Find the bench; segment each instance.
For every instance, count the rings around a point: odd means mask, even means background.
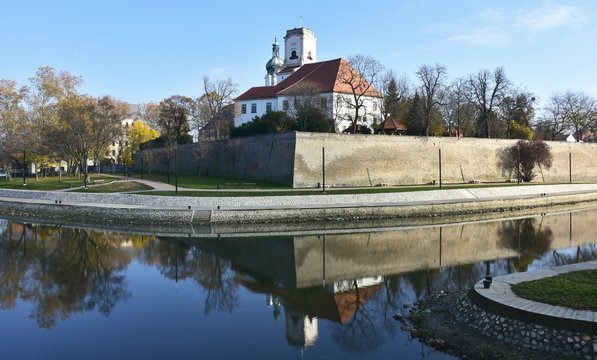
[[[256,185],[256,183],[224,183],[223,186],[228,187],[236,186],[255,187]],[[218,189],[222,187],[219,183],[217,187]]]

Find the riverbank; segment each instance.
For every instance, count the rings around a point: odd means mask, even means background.
[[[408,318],[412,323],[411,334],[432,346],[462,358],[505,359],[534,358],[547,359],[565,358],[593,360],[597,354],[597,313],[593,311],[579,310],[527,300],[516,295],[509,289],[511,284],[554,276],[575,271],[597,268],[597,260],[582,263],[560,266],[549,269],[510,274],[494,278],[489,289],[485,288],[480,280],[471,290],[452,293],[441,293],[419,302]],[[406,324],[404,316],[396,317]]]
[[[283,222],[309,222],[313,221],[408,218],[422,218],[546,208],[554,206],[597,202],[597,184],[565,184],[512,187],[479,188],[406,192],[339,195],[317,195],[266,197],[189,197],[149,196],[126,194],[113,194],[12,190],[0,190],[0,213],[9,216],[29,216],[53,219],[61,219],[91,222],[185,224],[225,224]]]

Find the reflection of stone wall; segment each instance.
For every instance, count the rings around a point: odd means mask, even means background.
[[[537,249],[542,250],[557,249],[595,243],[593,227],[597,210],[572,212],[572,237],[570,237],[570,214],[562,214],[534,217],[531,221],[535,235],[540,231],[551,235],[531,239],[521,230],[521,248],[519,254],[518,247],[516,221],[485,222],[442,226],[440,239],[440,227],[416,228],[385,232],[331,235],[321,236],[295,237],[295,255],[297,286],[302,287],[319,285],[341,280],[361,278],[371,276],[404,273],[424,269],[475,263],[481,261],[514,257]]]
[[[312,186],[322,181],[322,148],[325,147],[326,167],[326,184],[370,186],[382,183],[393,184],[421,184],[439,180],[438,149],[442,150],[442,180],[447,183],[461,183],[473,180],[490,181],[504,181],[512,176],[501,172],[497,165],[500,151],[516,142],[516,140],[467,138],[451,138],[368,135],[343,135],[312,133],[297,133],[294,180],[294,187]],[[569,181],[569,153],[572,152],[572,168],[573,182],[597,182],[597,167],[594,160],[597,156],[597,144],[583,144],[560,142],[548,142],[554,155],[553,167],[549,170],[543,169],[538,175],[534,182],[565,182]]]
[[[517,257],[524,255],[531,260],[535,254],[551,250],[596,243],[593,228],[597,209],[569,213],[541,216],[525,219],[470,223],[432,227],[410,228],[381,232],[284,237],[203,239],[194,241],[193,245],[231,261],[235,267],[263,276],[276,283],[295,288],[303,288],[368,277],[406,273],[421,270],[469,264],[497,259]],[[570,232],[570,217],[573,225]]]

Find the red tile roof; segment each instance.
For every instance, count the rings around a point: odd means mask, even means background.
[[[392,117],[391,117],[384,121],[380,124],[380,128],[385,131],[406,131],[407,127]]]
[[[349,71],[356,71],[344,60],[340,58],[332,60],[306,64],[302,66],[287,78],[283,80],[275,86],[269,86],[253,87],[235,99],[238,100],[243,100],[267,98],[272,98],[281,95],[287,94],[295,85],[303,83],[313,83],[317,84],[322,92],[329,92],[352,93],[350,86],[341,81],[341,73]],[[367,96],[382,97],[382,95],[371,85],[366,92]],[[357,75],[357,81],[361,82],[364,87],[370,86],[368,82]]]

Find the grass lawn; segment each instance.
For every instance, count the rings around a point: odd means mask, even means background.
[[[585,270],[583,271],[577,271],[552,277],[516,284],[512,286],[513,292],[519,296],[531,300],[556,305],[569,307],[577,309],[597,311],[597,270]]]
[[[117,182],[94,186],[87,189],[82,189],[74,190],[73,192],[96,193],[112,193],[132,191],[138,191],[149,190],[153,188],[148,185],[132,181],[127,181],[125,182]]]
[[[237,188],[272,188],[287,189],[292,187],[274,182],[255,180],[247,180],[230,178],[208,177],[202,177],[187,175],[178,175],[178,186],[186,188],[209,189],[216,189],[218,184],[221,184],[222,188],[236,189]],[[143,178],[147,180],[160,181],[166,183],[168,183],[167,175],[162,173],[152,173],[150,177],[146,172]],[[174,175],[171,175],[169,184],[174,185],[175,183]],[[256,186],[242,186],[241,183],[254,183]],[[141,178],[140,173],[134,173],[132,177]],[[240,185],[224,185],[227,183],[235,183]]]
[[[336,188],[328,189],[324,192],[321,190],[291,190],[269,191],[245,191],[243,192],[222,190],[218,191],[179,191],[178,196],[210,197],[261,196],[291,196],[314,195],[342,195],[361,194],[405,192],[424,191],[438,190],[439,186],[410,186],[406,187],[370,187],[351,189],[340,189]],[[444,186],[445,189],[484,188],[502,186],[516,186],[518,185],[509,183],[504,185],[489,184],[477,185],[458,185]],[[134,194],[143,195],[177,196],[174,191],[154,191],[150,192],[140,192]]]
[[[23,182],[22,178],[13,178],[12,180],[0,179],[0,188],[5,189],[37,190],[46,190],[48,191],[68,188],[70,183],[70,187],[76,187],[83,186],[83,178],[79,179],[78,177],[69,177],[63,176],[60,182],[58,177],[51,177],[39,178],[37,181],[34,177],[26,178],[27,185],[23,187]],[[118,179],[110,177],[98,176],[91,175],[91,179],[92,183],[97,180],[102,180],[105,182],[110,182]]]

